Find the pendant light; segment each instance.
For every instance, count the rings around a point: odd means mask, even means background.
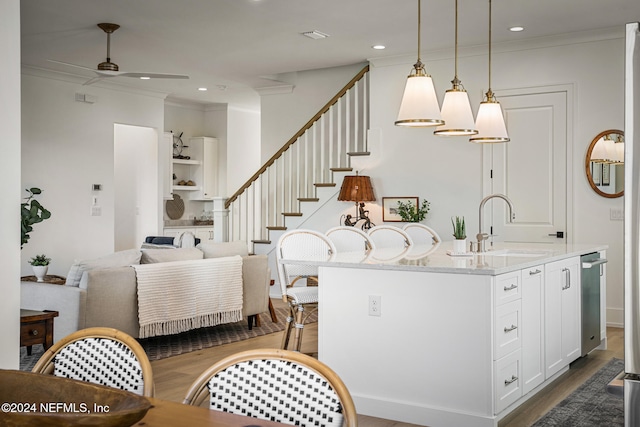
[[[479,143],[494,143],[507,142],[510,140],[508,136],[501,106],[491,89],[491,14],[491,9],[492,1],[489,0],[489,47],[488,66],[489,88],[485,95],[485,99],[480,105],[476,120],[476,126],[478,130],[478,134],[468,139],[472,142]]]
[[[397,119],[394,125],[412,127],[421,127],[438,126],[444,124],[441,115],[435,90],[432,78],[426,72],[420,58],[420,38],[421,16],[421,0],[418,0],[418,58],[413,69],[407,79],[404,93]]]
[[[457,136],[476,135],[478,131],[475,126],[474,120],[469,99],[467,92],[462,85],[458,77],[458,0],[455,0],[455,49],[454,53],[455,73],[454,78],[451,82],[454,86],[445,92],[445,96],[443,101],[441,114],[445,124],[437,128],[434,132],[435,135],[444,136]]]

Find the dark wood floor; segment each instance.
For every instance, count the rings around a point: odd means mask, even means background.
[[[530,426],[591,376],[612,358],[624,359],[624,343],[623,328],[607,328],[608,349],[595,351],[573,363],[571,369],[546,388],[499,422],[499,427],[519,427]],[[181,402],[185,395],[191,382],[212,363],[226,356],[237,352],[255,348],[279,348],[281,340],[282,333],[277,333],[229,344],[152,362],[155,379],[156,397],[163,399]],[[358,424],[362,427],[412,427],[415,425],[360,415]],[[317,353],[317,322],[305,327],[302,352],[312,354]],[[283,304],[281,300],[273,300],[275,306]],[[272,321],[266,318],[261,321]]]

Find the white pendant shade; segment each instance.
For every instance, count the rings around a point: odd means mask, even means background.
[[[502,110],[500,103],[496,101],[483,101],[480,105],[477,116],[476,123],[478,134],[473,136],[469,139],[471,142],[482,143],[495,143],[508,142],[509,140]]]
[[[595,145],[592,152],[590,159],[592,162],[601,163],[606,162],[608,157],[608,153],[606,149],[606,145],[604,139],[601,138]]]
[[[407,80],[398,116],[394,125],[412,127],[419,127],[438,126],[444,124],[439,107],[435,90],[432,78],[428,75],[409,75]]]
[[[613,153],[612,160],[617,163],[624,163],[624,143],[618,142],[620,143],[614,143],[613,146]]]
[[[468,95],[466,90],[454,89],[446,90],[442,107],[441,114],[445,124],[437,128],[434,132],[435,135],[448,136],[455,136],[474,135],[478,133],[475,125]]]

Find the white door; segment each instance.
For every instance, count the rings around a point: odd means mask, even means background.
[[[514,206],[515,220],[509,224],[507,205],[500,199],[490,200],[485,208],[493,211],[485,213],[485,218],[491,218],[492,224],[484,229],[493,233],[498,241],[527,242],[555,242],[567,237],[567,183],[570,178],[570,166],[567,161],[568,90],[544,90],[537,93],[516,93],[498,97],[504,111],[508,130],[511,141],[504,144],[493,144],[489,147],[491,162],[490,184],[486,187],[490,193],[501,193],[510,198]]]

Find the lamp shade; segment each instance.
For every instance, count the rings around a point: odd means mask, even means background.
[[[419,74],[413,74],[408,76],[399,112],[395,125],[411,127],[421,127],[438,126],[445,123],[442,119],[432,78],[428,74],[421,73]]]
[[[476,129],[469,99],[467,92],[463,89],[448,89],[445,93],[441,114],[445,124],[437,127],[433,134],[444,136],[455,136],[474,135],[478,133]]]
[[[372,184],[369,176],[363,176],[357,175],[355,176],[345,176],[341,188],[338,198],[339,201],[367,202],[376,200],[374,194]]]
[[[479,134],[473,136],[469,139],[471,142],[482,143],[496,143],[507,142],[510,140],[508,136],[501,105],[498,101],[490,100],[481,102],[476,119],[476,126]]]
[[[608,158],[609,154],[606,148],[605,140],[601,138],[596,143],[591,154],[590,160],[593,162],[600,163],[606,162]]]
[[[617,142],[613,144],[613,153],[612,160],[617,163],[624,163],[624,142]]]

